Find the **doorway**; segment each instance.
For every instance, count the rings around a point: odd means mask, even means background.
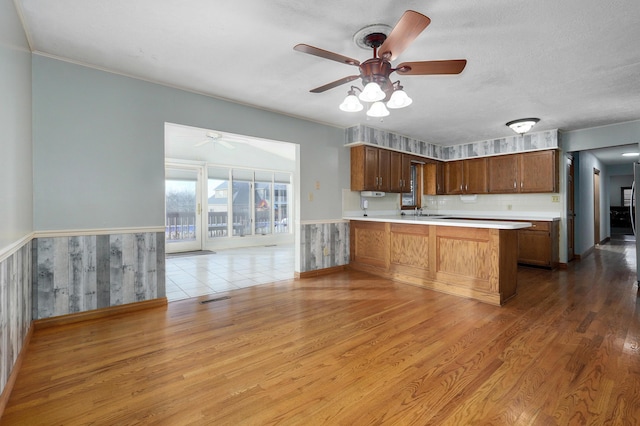
[[[203,239],[202,234],[202,190],[203,186],[202,182],[203,172],[201,167],[193,167],[185,165],[167,164],[165,168],[165,232],[166,252],[171,253],[202,250]]]

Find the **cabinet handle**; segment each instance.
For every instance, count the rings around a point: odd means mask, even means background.
[[[515,179],[513,183],[513,188],[516,189],[517,189],[517,183]]]
[[[375,185],[378,186],[379,184],[379,177],[376,176],[375,181]]]
[[[380,186],[382,186],[383,182],[383,177],[380,177]]]
[[[523,181],[521,181],[520,186],[521,190],[523,187]]]

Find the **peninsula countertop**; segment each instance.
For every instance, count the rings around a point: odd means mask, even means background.
[[[530,222],[499,220],[490,220],[458,218],[454,216],[440,215],[428,216],[430,215],[417,216],[410,213],[405,215],[374,215],[362,216],[352,215],[343,217],[344,220],[397,223],[408,224],[429,225],[476,228],[503,229],[519,229],[528,228],[532,226]]]

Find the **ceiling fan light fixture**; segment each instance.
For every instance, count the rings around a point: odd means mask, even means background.
[[[367,116],[376,118],[380,118],[388,116],[390,114],[384,103],[383,103],[379,101],[373,103],[367,112]]]
[[[505,124],[513,130],[513,131],[521,135],[530,131],[535,124],[541,120],[537,118],[525,118],[511,121]]]
[[[412,99],[404,91],[400,85],[400,88],[394,91],[391,96],[387,103],[387,107],[393,109],[398,109],[403,108],[408,106],[412,103]]]
[[[347,112],[357,112],[363,110],[363,106],[360,102],[357,96],[351,90],[348,95],[344,100],[339,106],[340,110]]]
[[[359,94],[359,99],[364,102],[375,102],[380,101],[386,97],[385,92],[381,89],[379,84],[375,82],[368,82],[365,87],[363,91]]]

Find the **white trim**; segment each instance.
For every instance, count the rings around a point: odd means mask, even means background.
[[[34,238],[46,238],[61,237],[82,236],[103,235],[120,234],[137,233],[160,232],[165,232],[165,226],[153,226],[155,227],[120,228],[98,229],[67,230],[61,230],[39,231],[34,232]]]
[[[34,238],[34,232],[26,235],[20,239],[9,245],[0,249],[0,262],[2,262],[15,253]]]

